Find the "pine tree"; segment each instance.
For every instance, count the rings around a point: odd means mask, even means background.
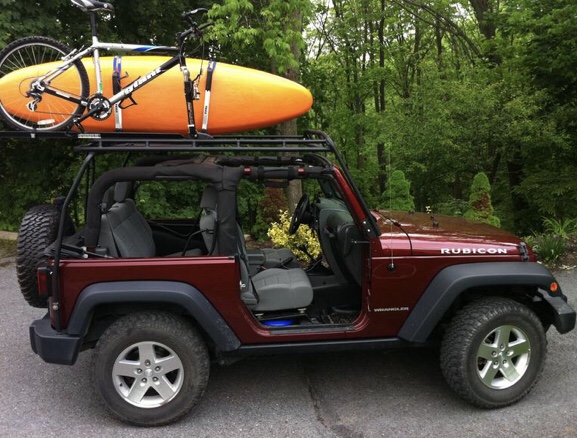
[[[493,215],[494,210],[491,201],[491,187],[487,175],[481,171],[473,179],[469,201],[469,209],[465,212],[464,217],[487,223],[499,227],[500,225],[500,219],[496,216]]]
[[[386,188],[382,195],[380,206],[387,209],[402,211],[411,211],[415,209],[414,199],[410,192],[410,183],[406,178],[404,172],[400,170],[395,170],[392,174],[389,180]]]

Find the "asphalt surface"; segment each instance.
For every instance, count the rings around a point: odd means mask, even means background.
[[[96,399],[91,385],[90,370],[91,352],[83,353],[75,366],[45,364],[29,349],[28,328],[31,321],[42,316],[45,311],[29,307],[20,295],[12,261],[2,260],[0,264],[0,299],[3,305],[0,322],[1,375],[5,390],[0,411],[0,437],[221,437],[489,437],[577,437],[577,331],[561,336],[553,328],[548,332],[549,358],[541,381],[525,399],[511,407],[488,411],[471,407],[454,395],[445,383],[440,371],[436,352],[431,350],[414,350],[345,354],[282,356],[244,360],[225,367],[213,366],[207,391],[197,408],[180,422],[163,428],[144,429],[128,426],[109,417]],[[558,279],[574,308],[577,304],[577,270],[558,273]]]

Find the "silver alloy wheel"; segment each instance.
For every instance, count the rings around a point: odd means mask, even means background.
[[[484,384],[490,388],[495,389],[506,389],[511,387],[523,377],[528,369],[531,356],[531,344],[526,334],[520,328],[510,325],[504,325],[496,328],[485,337],[477,352],[477,372],[479,377]]]
[[[157,342],[140,342],[127,347],[116,359],[112,371],[112,377],[115,389],[123,398],[127,402],[140,408],[156,408],[169,402],[177,395],[182,387],[184,379],[184,367],[178,355],[171,349],[165,345]]]

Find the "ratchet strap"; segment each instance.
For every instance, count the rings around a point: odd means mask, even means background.
[[[112,79],[113,95],[115,95],[122,90],[121,81],[122,78],[121,73],[122,68],[121,67],[122,56],[115,56],[113,60],[113,68]],[[123,127],[122,120],[122,111],[121,102],[119,102],[114,105],[115,121],[115,131],[122,131]]]
[[[210,103],[212,84],[213,75],[216,68],[216,61],[210,61],[208,65],[204,99],[203,114],[201,132],[205,133],[207,132],[209,117]]]

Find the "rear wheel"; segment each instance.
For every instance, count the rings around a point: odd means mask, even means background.
[[[59,95],[53,95],[38,89],[31,95],[31,85],[37,78],[41,77],[61,64],[63,57],[72,50],[55,39],[43,37],[27,37],[13,42],[4,48],[0,53],[0,116],[11,126],[20,130],[54,131],[63,130],[69,126],[74,118],[82,114],[85,108],[80,102],[89,96],[89,79],[85,68],[80,60],[75,61],[64,71],[51,79],[47,79],[41,86],[53,91]],[[59,96],[68,96],[67,100]]]
[[[176,315],[164,312],[142,312],[128,315],[118,320],[110,326],[100,338],[95,349],[93,363],[93,374],[97,391],[111,414],[124,421],[141,426],[158,426],[174,422],[186,414],[198,403],[208,383],[209,371],[209,357],[205,343],[191,324]]]
[[[541,376],[546,358],[547,346],[543,325],[535,313],[520,303],[504,298],[492,298],[472,303],[461,310],[454,318],[447,330],[441,348],[441,368],[450,387],[464,399],[482,408],[496,408],[506,406],[516,402],[528,394]]]

